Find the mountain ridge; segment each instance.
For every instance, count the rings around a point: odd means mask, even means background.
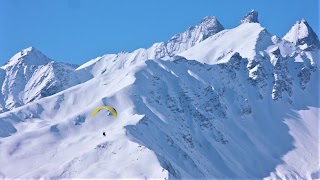
[[[141,48],[131,53],[120,53],[114,56],[112,55],[105,55],[100,58],[96,58],[94,65],[96,67],[86,67],[86,65],[91,66],[86,63],[79,67],[75,65],[53,61],[35,48],[31,47],[24,49],[17,53],[4,65],[1,68],[5,70],[3,73],[2,82],[3,89],[2,94],[4,101],[0,104],[2,112],[15,108],[37,99],[51,95],[73,86],[84,82],[96,76],[98,76],[104,73],[110,68],[109,72],[125,64],[129,65],[139,59],[143,59],[170,58],[175,55],[175,53],[182,51],[195,44],[200,42],[210,36],[224,29],[218,20],[213,16],[207,16],[200,21],[197,25],[189,27],[186,31],[175,35],[165,43],[164,42],[156,43],[148,49]],[[15,79],[18,80],[21,87],[15,88],[12,87],[8,84],[18,84]],[[103,62],[110,57],[114,63],[107,63]],[[18,94],[24,94],[25,90],[27,93],[27,97],[22,97]],[[66,80],[66,84],[58,83],[62,79]],[[51,74],[46,73],[43,69],[50,70]],[[42,74],[34,74],[34,72],[42,72]],[[100,63],[95,63],[98,61],[103,61]],[[39,84],[43,85],[39,89]],[[37,91],[31,93],[28,91]],[[31,86],[33,83],[34,87]]]

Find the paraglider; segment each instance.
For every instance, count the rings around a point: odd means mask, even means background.
[[[109,110],[109,113],[110,111],[115,119],[117,116],[117,112],[113,107],[109,106],[100,106],[96,108],[95,108],[92,113],[92,116],[95,117],[100,110],[105,109]],[[103,136],[106,136],[106,134],[107,133],[103,132]]]
[[[112,114],[114,117],[115,119],[117,116],[117,112],[113,107],[109,106],[100,106],[96,108],[95,108],[93,112],[92,113],[93,118],[95,115],[96,117],[96,115],[100,110],[105,109],[109,110]]]

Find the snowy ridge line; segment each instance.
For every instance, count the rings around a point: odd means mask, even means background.
[[[225,29],[214,16],[207,16],[198,24],[187,29],[185,32],[174,35],[168,42],[162,42],[156,43],[147,49],[141,48],[131,53],[107,54],[101,57],[98,57],[80,66],[72,65],[53,61],[32,46],[19,52],[10,59],[5,65],[1,67],[0,74],[0,82],[2,82],[2,92],[0,95],[0,112],[4,112],[23,105],[29,102],[49,96],[98,76],[135,63],[142,60],[162,58],[167,59],[171,58],[176,54],[189,48],[218,32]],[[66,83],[61,83],[63,81]]]

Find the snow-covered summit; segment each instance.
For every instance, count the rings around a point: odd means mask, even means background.
[[[320,44],[318,36],[316,34],[308,23],[305,19],[303,19],[301,20],[296,22],[290,30],[283,38],[285,40],[293,43],[299,47],[301,49],[309,51],[316,50],[320,48]]]
[[[241,21],[240,20],[240,24],[247,23],[259,23],[258,18],[258,12],[256,10],[252,10],[252,11],[245,15]]]
[[[30,47],[25,49],[24,49],[17,53],[4,65],[0,69],[0,85],[1,89],[0,96],[0,112],[7,111],[21,106],[32,101],[54,94],[70,87],[76,85],[89,79],[85,72],[81,71],[74,72],[78,66],[54,61],[50,59],[34,47]]]
[[[43,65],[51,61],[50,59],[41,52],[39,51],[34,47],[29,47],[27,48],[22,50],[14,55],[2,68],[5,69],[9,67],[25,64],[23,65]]]

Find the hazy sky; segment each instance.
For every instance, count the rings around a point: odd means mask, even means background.
[[[93,58],[108,53],[116,53],[122,51],[131,51],[141,47],[147,47],[158,41],[166,41],[175,34],[184,31],[190,26],[197,24],[202,18],[208,15],[215,15],[225,28],[232,28],[236,26],[244,15],[255,8],[259,13],[259,22],[271,33],[282,37],[292,26],[298,20],[305,18],[317,33],[319,36],[319,0],[218,0],[96,0],[0,0],[0,65],[8,60],[17,52],[30,46],[34,46],[50,58],[58,61],[81,64]]]

